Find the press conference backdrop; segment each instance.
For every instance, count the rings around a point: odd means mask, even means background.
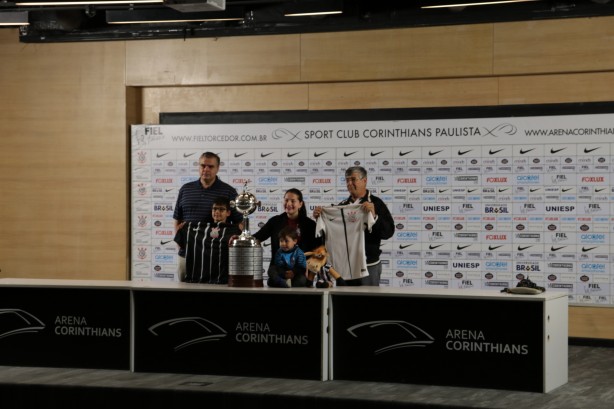
[[[614,183],[611,179],[614,157],[614,113],[437,119],[274,122],[183,125],[132,126],[131,276],[133,280],[176,280],[177,248],[173,241],[173,211],[180,186],[198,178],[198,158],[203,151],[213,151],[222,158],[218,176],[241,192],[245,183],[262,204],[250,218],[252,234],[272,216],[283,212],[282,199],[286,189],[301,188],[309,215],[315,206],[334,204],[347,197],[343,170],[356,164],[368,169],[368,188],[387,203],[397,225],[394,237],[382,243],[382,286],[440,288],[480,288],[495,291],[516,285],[525,276],[550,291],[568,292],[570,304],[614,305],[614,277],[611,257],[614,233]],[[270,255],[268,240],[264,245],[264,265],[269,265]]]

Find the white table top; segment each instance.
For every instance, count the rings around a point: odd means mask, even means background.
[[[411,296],[445,298],[466,298],[503,300],[508,299],[544,301],[568,296],[566,292],[546,292],[534,295],[501,293],[495,290],[467,289],[437,289],[394,287],[335,287],[327,290],[312,288],[293,288],[289,289],[262,287],[230,287],[223,285],[198,284],[175,282],[118,280],[85,280],[51,279],[1,278],[0,287],[35,287],[39,288],[52,287],[73,288],[145,290],[196,291],[232,292],[313,293],[329,292],[340,295],[356,295]]]

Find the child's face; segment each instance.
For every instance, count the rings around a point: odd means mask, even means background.
[[[214,221],[218,223],[222,222],[226,222],[226,219],[229,217],[230,213],[229,209],[223,206],[218,205],[214,205],[212,209],[212,217]]]
[[[284,251],[287,251],[293,248],[297,244],[297,240],[294,239],[288,236],[286,236],[279,239],[280,248]]]

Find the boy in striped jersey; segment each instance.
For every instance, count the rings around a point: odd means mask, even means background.
[[[241,233],[238,225],[226,223],[231,213],[230,202],[226,197],[218,197],[213,202],[211,218],[202,222],[189,222],[178,231],[175,240],[180,246],[186,249],[186,273],[184,281],[193,283],[228,284],[228,245],[231,238]]]

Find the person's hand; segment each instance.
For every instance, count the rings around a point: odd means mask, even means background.
[[[290,279],[294,278],[294,272],[291,270],[287,270],[284,275],[285,279]]]
[[[313,214],[314,219],[318,219],[321,213],[322,209],[322,207],[320,206],[318,206],[314,209]]]
[[[363,202],[361,208],[366,212],[371,212],[374,218],[376,217],[375,208],[374,204],[371,202]]]

